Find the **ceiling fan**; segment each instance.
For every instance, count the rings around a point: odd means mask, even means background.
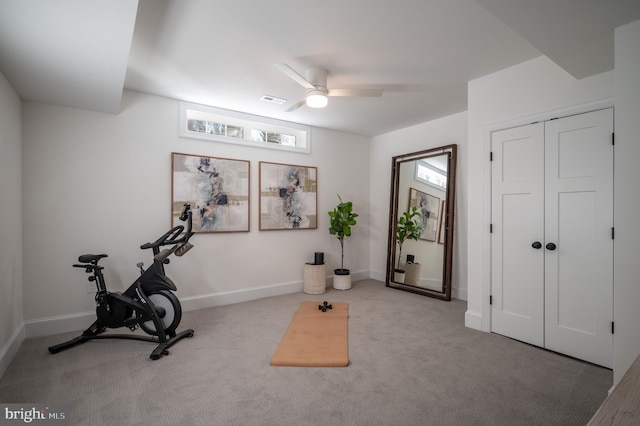
[[[328,97],[335,97],[339,96],[346,97],[378,97],[382,95],[382,89],[327,89],[327,71],[320,68],[309,68],[306,73],[306,78],[303,77],[286,64],[274,64],[274,66],[300,85],[307,89],[307,93],[304,99],[301,100],[286,110],[288,112],[293,111],[304,105],[314,108],[324,108],[328,103]]]

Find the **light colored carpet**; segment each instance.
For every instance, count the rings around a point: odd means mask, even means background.
[[[585,425],[605,398],[612,383],[612,371],[492,334],[464,327],[465,301],[444,302],[385,287],[380,281],[368,280],[355,282],[351,291],[328,290],[322,299],[349,303],[349,366],[345,368],[275,368],[268,363],[300,302],[318,300],[318,296],[299,293],[184,313],[180,329],[193,328],[196,335],[173,346],[169,356],[153,362],[148,357],[154,345],[136,341],[114,340],[94,341],[52,356],[46,347],[73,337],[76,333],[26,340],[0,382],[0,402],[43,402],[68,404],[70,425],[486,425]]]
[[[348,304],[343,302],[305,301],[300,306],[284,335],[270,363],[273,366],[316,367],[345,367],[349,364],[348,351]],[[320,305],[324,306],[325,302],[329,308],[319,309]]]

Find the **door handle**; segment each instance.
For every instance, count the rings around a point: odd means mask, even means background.
[[[532,247],[535,249],[539,249],[543,246],[542,245],[540,242],[536,241],[537,242],[532,243]]]
[[[545,246],[546,248],[547,249],[551,251],[555,250],[558,247],[553,243],[549,243]]]

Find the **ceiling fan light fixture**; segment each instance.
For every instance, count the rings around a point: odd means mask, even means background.
[[[328,103],[328,98],[325,92],[317,90],[309,92],[306,98],[306,102],[307,106],[314,108],[322,108],[326,107]]]

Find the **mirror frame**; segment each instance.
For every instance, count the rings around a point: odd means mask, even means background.
[[[451,301],[451,280],[453,253],[455,198],[457,154],[457,144],[452,144],[416,152],[396,156],[392,158],[389,225],[387,260],[386,286],[447,301]],[[401,214],[398,209],[398,198],[400,179],[400,165],[408,162],[442,155],[447,155],[447,179],[446,198],[447,202],[445,216],[445,234],[443,264],[443,292],[428,289],[396,282],[393,281],[396,250],[396,226],[398,218]]]

